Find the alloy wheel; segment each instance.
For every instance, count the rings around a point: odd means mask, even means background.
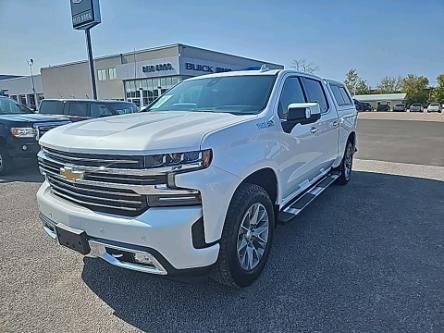
[[[268,213],[264,205],[260,203],[254,203],[245,213],[241,222],[238,234],[237,243],[237,253],[239,262],[242,268],[247,271],[250,271],[256,267],[260,262],[264,255],[268,241],[269,231],[269,218]]]

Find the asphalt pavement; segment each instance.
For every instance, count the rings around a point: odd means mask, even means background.
[[[16,174],[0,179],[0,332],[124,332],[136,331],[161,332],[444,332],[444,175],[443,160],[436,157],[436,150],[430,148],[429,143],[442,140],[444,135],[444,123],[424,125],[417,121],[360,120],[359,152],[353,179],[347,186],[334,186],[326,191],[292,223],[278,226],[268,264],[259,280],[250,287],[237,291],[207,280],[187,283],[115,268],[97,259],[86,258],[54,244],[40,228],[35,197],[41,178],[33,165],[20,170]],[[392,144],[384,143],[389,138],[405,149],[396,149]],[[410,140],[404,143],[404,133],[409,133]]]

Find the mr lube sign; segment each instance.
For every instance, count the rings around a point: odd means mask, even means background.
[[[88,29],[100,23],[101,21],[100,11],[99,0],[70,0],[71,8],[72,22],[74,30],[75,29],[83,30]]]

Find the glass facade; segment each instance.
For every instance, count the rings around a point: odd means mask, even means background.
[[[128,80],[124,81],[125,96],[128,101],[132,102],[141,107],[149,104],[166,91],[181,81],[187,78],[183,76],[171,76],[165,77],[144,79]]]

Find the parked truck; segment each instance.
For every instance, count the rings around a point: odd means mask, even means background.
[[[221,283],[239,287],[248,286],[261,274],[269,255],[277,222],[289,222],[332,183],[346,184],[351,178],[353,156],[357,143],[357,112],[345,84],[290,70],[270,70],[264,67],[260,70],[217,73],[189,79],[180,83],[160,97],[143,113],[89,120],[50,130],[40,141],[39,166],[46,179],[37,194],[41,221],[47,234],[61,244],[84,255],[101,258],[113,265],[142,272],[173,276],[209,274]]]

